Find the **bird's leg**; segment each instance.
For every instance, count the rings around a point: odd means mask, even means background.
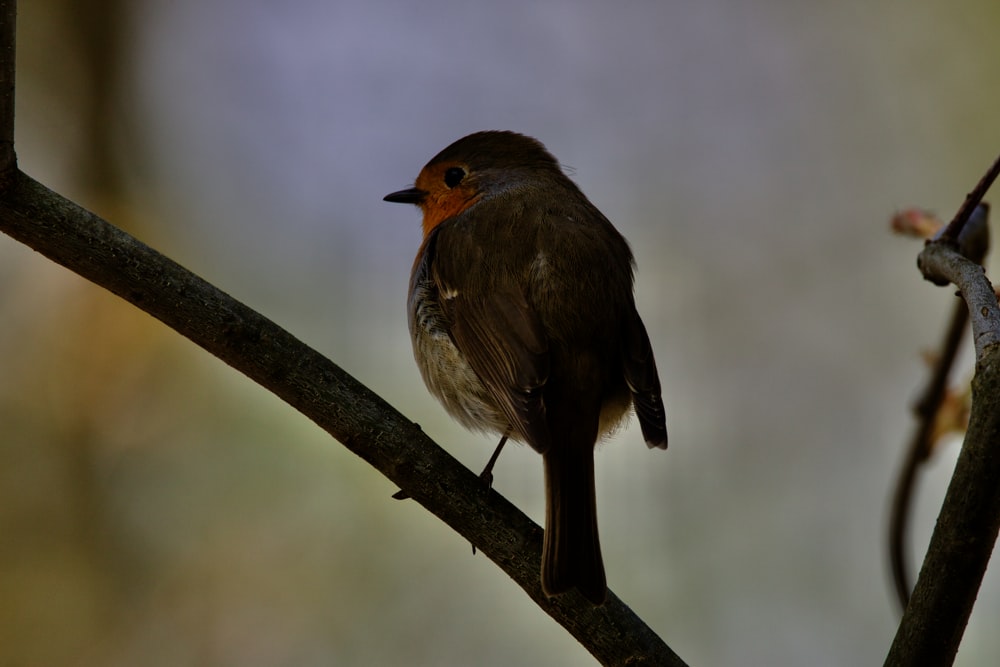
[[[492,471],[505,444],[510,434],[510,428],[503,435],[490,458],[486,466],[480,474],[479,477],[485,484],[488,490],[492,488],[493,476]],[[402,500],[410,498],[409,494],[401,490],[392,495],[393,499]]]
[[[492,471],[505,444],[510,434],[510,429],[508,429],[501,438],[492,455],[484,469],[480,475],[480,479],[485,483],[488,489],[492,488],[493,479],[493,475]]]
[[[486,466],[479,477],[485,484],[488,492],[492,487],[493,477],[492,470],[510,434],[509,427],[502,436],[499,442],[489,460]],[[475,556],[477,550],[475,544],[472,544],[472,551]]]

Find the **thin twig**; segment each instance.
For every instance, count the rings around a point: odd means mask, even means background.
[[[962,229],[984,197],[986,193],[1000,173],[1000,155],[994,162],[977,184],[972,191],[968,193],[964,202],[942,233],[940,240],[953,241],[958,239]]]
[[[893,496],[889,519],[888,548],[893,583],[902,611],[908,603],[912,585],[907,555],[907,537],[910,512],[917,471],[928,458],[932,447],[931,436],[933,432],[937,415],[946,394],[947,380],[967,328],[968,310],[964,302],[958,301],[942,346],[929,381],[921,397],[913,407],[918,420],[917,428],[907,450],[899,475]]]

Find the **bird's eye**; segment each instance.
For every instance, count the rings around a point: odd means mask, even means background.
[[[444,179],[445,183],[448,188],[453,188],[459,184],[466,176],[466,171],[461,167],[451,167],[446,170],[444,174]]]

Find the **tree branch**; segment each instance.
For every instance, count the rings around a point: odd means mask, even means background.
[[[921,571],[886,660],[885,665],[948,665],[953,662],[1000,529],[1000,398],[1000,308],[993,288],[980,265],[964,256],[952,236],[946,233],[936,240],[928,242],[918,259],[918,265],[925,278],[937,284],[952,283],[958,287],[969,311],[976,353],[976,372],[973,382],[973,398],[969,426]],[[986,191],[977,187],[979,198]]]
[[[902,611],[907,607],[912,586],[906,554],[908,521],[918,469],[928,460],[934,445],[932,440],[939,412],[945,400],[949,375],[962,342],[965,338],[969,315],[968,306],[962,301],[956,300],[951,320],[927,384],[914,407],[918,425],[904,458],[892,500],[888,534],[890,566],[894,585]],[[963,223],[958,236],[958,249],[963,256],[982,266],[989,247],[988,204],[977,204],[968,218],[957,215],[956,220],[967,219],[968,224]],[[938,239],[943,237],[942,229],[938,229]]]
[[[685,664],[614,594],[603,607],[594,607],[576,592],[549,600],[540,589],[541,528],[493,490],[486,491],[478,477],[439,447],[415,425],[340,368],[261,315],[124,232],[17,171],[13,186],[0,196],[0,230],[144,310],[286,401],[403,489],[410,496],[466,538],[514,579],[540,607],[573,634],[604,665],[640,664],[679,665]]]
[[[932,242],[928,243],[918,258],[918,266],[927,280],[939,284],[953,283],[958,287],[969,308],[977,362],[981,360],[989,349],[1000,341],[1000,312],[997,307],[997,297],[992,285],[986,277],[982,266],[962,255],[956,246],[945,241]]]
[[[973,189],[967,195],[963,203],[943,232],[941,238],[945,240],[954,241],[960,237],[962,229],[980,203],[991,186],[1000,173],[1000,155],[998,157]]]
[[[10,184],[16,165],[14,149],[15,72],[16,18],[16,0],[0,0],[0,189],[6,189]]]

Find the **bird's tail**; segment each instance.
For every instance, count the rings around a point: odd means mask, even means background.
[[[602,604],[606,597],[607,588],[598,535],[592,442],[566,443],[555,443],[543,454],[546,489],[546,520],[541,571],[542,588],[547,595],[552,596],[576,588],[594,604]]]

